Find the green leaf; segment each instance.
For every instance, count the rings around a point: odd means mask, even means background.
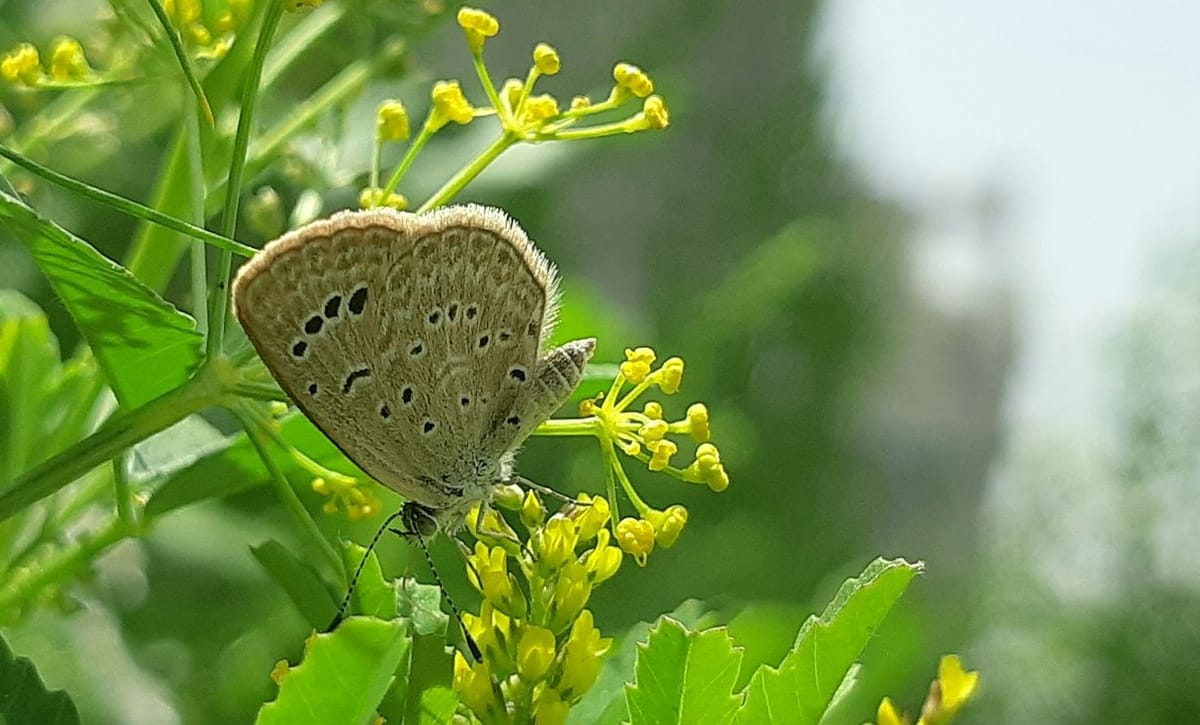
[[[395,584],[385,579],[380,564],[373,550],[364,561],[367,551],[365,547],[347,541],[343,543],[343,559],[346,570],[350,576],[362,566],[355,584],[353,596],[354,611],[381,619],[394,619],[397,615],[397,593]]]
[[[202,457],[194,464],[173,474],[153,493],[146,507],[147,516],[156,517],[180,507],[200,501],[232,495],[269,483],[269,475],[251,442],[242,433],[231,438],[228,446],[218,452]],[[285,440],[321,465],[355,476],[366,477],[336,449],[334,445],[301,414],[294,413],[280,422],[280,433]],[[278,446],[269,446],[270,455],[286,476],[304,475],[295,460]]]
[[[128,458],[127,473],[132,481],[142,482],[170,475],[188,468],[200,460],[224,450],[230,445],[231,439],[199,415],[192,415],[133,447]]]
[[[202,339],[191,318],[175,309],[122,267],[103,256],[89,244],[41,216],[18,199],[0,191],[0,218],[8,229],[26,245],[86,339],[120,404],[128,409],[143,404],[182,384],[199,363]]]
[[[252,554],[274,582],[284,590],[311,626],[319,631],[325,629],[332,620],[337,610],[338,603],[325,585],[317,571],[307,563],[301,560],[278,541],[272,539],[251,548]]]
[[[21,723],[37,723],[41,725],[77,725],[80,721],[76,707],[67,694],[60,690],[48,691],[37,672],[33,663],[27,658],[16,658],[2,637],[0,637],[0,708],[0,721],[14,725]]]
[[[445,639],[450,616],[441,610],[441,591],[439,586],[419,583],[415,578],[408,577],[401,581],[396,588],[397,603],[400,616],[410,619],[417,635],[434,635]]]
[[[858,577],[847,580],[820,617],[811,616],[802,627],[795,644],[778,669],[765,665],[755,672],[745,692],[745,706],[739,714],[739,723],[761,723],[816,724],[830,706],[839,687],[891,608],[924,565],[899,560],[876,559]]]
[[[255,721],[260,725],[360,725],[368,722],[394,679],[395,672],[412,644],[405,620],[387,621],[363,617],[349,617],[332,633],[315,635],[308,640],[303,661],[288,671],[281,682],[278,697],[261,708]]]
[[[740,667],[742,652],[734,646],[726,629],[722,627],[693,632],[669,617],[662,617],[651,631],[646,645],[639,644],[635,684],[625,686],[631,724],[652,723],[697,723],[714,724],[734,722],[741,699],[732,692]]]
[[[631,627],[621,636],[611,652],[606,655],[597,679],[578,704],[572,708],[568,716],[568,722],[577,725],[620,725],[629,719],[625,695],[625,686],[632,676],[637,655],[638,644],[648,637],[651,626],[650,622],[639,622]],[[690,599],[681,603],[669,616],[690,629],[702,628],[715,623],[712,613],[702,601]]]
[[[57,342],[50,330],[44,314],[36,304],[13,290],[0,290],[0,488],[48,454],[42,447],[43,438],[52,431],[48,427],[58,416],[48,415],[47,405],[62,373]]]

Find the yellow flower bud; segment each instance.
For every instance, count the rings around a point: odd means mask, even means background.
[[[632,456],[637,456],[641,451],[641,446],[639,441],[631,439],[621,438],[617,440],[618,444],[627,455]]]
[[[640,427],[637,434],[650,446],[664,439],[669,430],[669,424],[665,421],[661,419],[656,419],[648,422]]]
[[[573,97],[569,108],[573,111],[577,111],[585,109],[591,106],[591,101],[589,97],[584,95],[580,95]]]
[[[401,101],[396,99],[390,99],[383,102],[379,107],[377,113],[377,138],[381,141],[399,141],[407,139],[410,134],[409,118],[405,107]]]
[[[441,124],[435,124],[440,127],[448,120],[460,124],[468,124],[473,118],[473,108],[464,96],[458,81],[438,81],[433,87],[431,94],[436,114],[440,115]]]
[[[593,586],[600,584],[615,575],[623,558],[621,551],[616,547],[609,545],[610,533],[608,529],[601,529],[597,534],[597,543],[595,547],[584,554],[582,558],[583,565],[589,576]]]
[[[557,100],[548,93],[527,98],[523,110],[524,120],[528,123],[536,123],[547,120],[560,114]]]
[[[545,510],[541,501],[534,491],[528,491],[525,495],[521,508],[520,517],[525,526],[531,530],[542,524],[545,519]]]
[[[186,25],[183,29],[183,36],[192,44],[198,46],[208,46],[212,41],[212,35],[208,28],[201,23],[197,22]]]
[[[566,722],[571,706],[560,697],[557,690],[551,687],[543,687],[535,696],[534,714],[533,721],[534,725],[562,725]]]
[[[894,705],[889,697],[884,697],[877,710],[876,725],[909,725],[909,719],[900,715],[896,710]]]
[[[402,211],[408,208],[408,200],[404,195],[395,192],[388,194],[385,199],[383,195],[383,189],[374,187],[370,187],[362,190],[359,197],[359,206],[364,209],[378,207],[388,207]]]
[[[520,79],[514,78],[508,78],[502,86],[499,92],[500,97],[505,101],[510,109],[515,109],[520,100],[522,94],[524,90],[524,84]]]
[[[644,98],[653,93],[654,87],[650,78],[637,66],[627,63],[619,63],[614,66],[613,77],[619,87],[625,88],[640,98]]]
[[[687,413],[688,431],[695,442],[702,443],[709,441],[711,437],[711,433],[709,425],[709,416],[708,411],[705,405],[701,403],[695,403],[688,408]]]
[[[688,520],[688,512],[682,505],[673,505],[665,511],[659,511],[651,510],[644,515],[646,520],[654,527],[656,544],[669,549],[677,540]]]
[[[578,540],[578,531],[576,523],[562,514],[554,514],[542,528],[534,532],[530,540],[530,547],[535,556],[537,567],[542,571],[549,571],[559,568],[566,562],[574,558],[574,550]]]
[[[524,505],[527,492],[517,484],[513,483],[510,484],[498,485],[493,488],[493,500],[496,505],[507,510],[518,510]]]
[[[40,62],[40,56],[36,47],[29,43],[21,43],[18,47],[6,54],[0,62],[0,76],[13,84],[31,87],[39,85],[43,79],[43,74]]]
[[[648,401],[643,408],[643,414],[652,419],[659,420],[663,418],[663,409],[660,403],[656,401]]]
[[[51,51],[50,71],[51,75],[55,80],[69,80],[87,77],[92,71],[87,61],[82,47],[78,41],[73,38],[65,37],[58,40]]]
[[[653,449],[653,454],[648,464],[649,470],[654,471],[661,471],[668,467],[671,458],[678,450],[676,443],[665,439],[658,442]]]
[[[657,95],[652,95],[644,100],[642,115],[646,120],[647,124],[650,129],[659,130],[665,129],[669,124],[669,113],[661,97]]]
[[[540,74],[547,75],[552,75],[556,74],[560,71],[561,65],[560,59],[556,50],[551,46],[545,43],[540,43],[534,48],[533,55],[534,66]]]
[[[642,519],[625,518],[617,524],[616,533],[618,544],[622,550],[631,555],[640,566],[645,566],[648,555],[653,549],[655,541],[653,528],[649,522]]]
[[[530,683],[536,683],[544,677],[552,664],[556,653],[556,643],[554,634],[550,630],[534,625],[527,625],[523,629],[517,644],[516,663],[518,673],[523,680]]]
[[[979,678],[979,672],[965,672],[960,659],[957,655],[947,655],[942,657],[939,663],[937,684],[940,691],[939,701],[936,705],[937,722],[945,722],[954,716],[965,702],[970,699],[977,687]]]
[[[625,349],[626,361],[620,364],[620,371],[625,378],[635,384],[642,382],[650,372],[651,366],[655,359],[654,350],[648,347],[639,347],[638,349]]]
[[[457,22],[463,30],[472,54],[480,53],[487,38],[495,36],[499,30],[499,24],[495,17],[483,10],[463,6],[457,13]]]
[[[677,357],[673,357],[665,361],[657,373],[659,386],[665,394],[673,394],[678,391],[680,385],[684,367],[684,361]]]
[[[562,697],[569,699],[577,698],[590,689],[596,678],[602,662],[601,656],[611,647],[612,638],[600,638],[599,630],[595,628],[592,613],[588,610],[583,610],[575,620],[564,648],[564,654],[560,678],[556,688]]]
[[[551,613],[550,626],[557,631],[562,629],[572,622],[587,603],[591,592],[591,584],[586,567],[575,561],[570,561],[562,568],[554,585],[554,591],[550,609]]]

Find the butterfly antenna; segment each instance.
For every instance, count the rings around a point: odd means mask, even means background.
[[[469,632],[463,620],[461,612],[453,601],[439,574],[423,535],[417,526],[411,526],[406,519],[407,531],[393,528],[391,531],[405,538],[411,537],[415,538],[428,564],[434,579],[442,595],[459,625],[467,646],[474,658],[478,662],[483,660],[482,653],[474,639]]]
[[[403,510],[399,510],[389,516],[378,529],[371,540],[349,583],[347,591],[341,602],[337,612],[333,620],[324,632],[329,632],[336,628],[343,620],[360,576],[370,555],[385,531],[388,531],[391,523],[403,514]]]
[[[522,476],[515,476],[513,480],[522,485],[535,490],[546,495],[556,498],[564,502],[579,506],[588,506],[593,505],[589,502],[581,501],[573,497],[564,494],[553,489],[530,480]]]

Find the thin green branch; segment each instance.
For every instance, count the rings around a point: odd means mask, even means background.
[[[21,167],[47,180],[82,196],[128,214],[205,242],[226,251],[249,257],[258,251],[254,248],[229,238],[162,213],[131,200],[98,188],[59,173],[34,161],[6,146],[0,144],[0,155]]]
[[[505,132],[473,161],[458,172],[419,207],[418,212],[424,212],[443,205],[447,203],[452,199],[471,181],[476,177],[502,153],[517,141],[517,137],[509,132]]]
[[[235,232],[242,184],[250,135],[259,94],[259,87],[263,65],[272,40],[284,10],[284,2],[271,2],[266,11],[244,82],[239,118],[233,146],[220,230],[224,236],[231,237]],[[206,351],[209,357],[216,357],[221,351],[225,333],[229,302],[228,286],[232,265],[232,256],[227,250],[221,250],[209,294],[209,328],[206,340]]]
[[[168,41],[192,92],[195,96],[200,110],[211,128],[215,125],[215,121],[212,109],[203,89],[189,62],[179,34],[171,23],[159,0],[148,0],[150,6],[162,27]]]

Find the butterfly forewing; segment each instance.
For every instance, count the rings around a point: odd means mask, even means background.
[[[328,437],[371,476],[408,497],[435,507],[445,504],[430,481],[455,490],[471,486],[473,476],[487,473],[496,456],[483,446],[525,385],[532,385],[543,342],[551,328],[557,285],[552,267],[502,211],[467,205],[419,215],[383,210],[343,213],[293,232],[272,243],[242,269],[234,284],[235,311],[251,340],[282,388]]]

